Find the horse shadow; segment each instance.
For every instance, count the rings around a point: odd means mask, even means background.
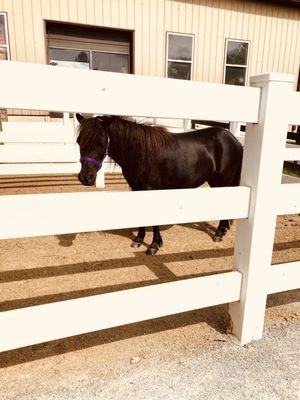
[[[200,231],[208,236],[213,240],[215,236],[216,229],[217,228],[210,223],[206,222],[199,222],[201,223],[197,223],[183,224],[185,227],[199,231]]]
[[[77,234],[75,233],[70,234],[56,235],[54,236],[59,240],[58,245],[64,247],[70,247],[73,245],[74,239],[75,241]]]
[[[196,223],[182,224],[180,225],[200,232],[201,232],[208,236],[213,240],[215,235],[216,229],[217,228],[210,223],[206,222],[199,222],[201,223]],[[110,234],[123,237],[128,239],[132,241],[135,237],[137,233],[137,228],[130,228],[126,229],[117,230],[113,230],[105,231]],[[160,232],[164,232],[172,228],[175,225],[164,225],[160,226]],[[146,231],[152,231],[152,227],[148,227]],[[146,245],[146,242],[142,244]]]

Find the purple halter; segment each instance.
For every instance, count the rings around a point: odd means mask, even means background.
[[[103,162],[105,158],[108,154],[109,147],[110,141],[109,136],[107,136],[107,142],[106,151],[104,156],[102,160],[103,161],[99,161],[90,157],[86,156],[87,157],[82,157],[80,158],[80,162],[85,161],[92,164],[96,166],[98,170],[100,170],[103,164]]]
[[[88,157],[81,157],[80,159],[81,163],[83,161],[85,161],[94,165],[98,168],[98,170],[102,167],[103,161],[101,162],[95,159]]]

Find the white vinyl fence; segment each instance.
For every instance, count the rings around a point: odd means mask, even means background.
[[[79,148],[77,144],[77,127],[76,120],[69,122],[68,113],[64,113],[64,122],[2,122],[2,132],[0,129],[0,171],[0,175],[62,174],[77,174],[80,170],[81,165],[79,161],[80,155]],[[97,175],[96,186],[99,188],[105,188],[105,173],[122,173],[121,169],[106,159],[101,169]]]
[[[79,150],[76,141],[76,131],[74,125],[69,119],[67,113],[64,113],[63,123],[51,122],[2,122],[2,132],[0,129],[0,161],[0,175],[53,174],[72,173],[76,173],[80,171],[79,154]]]
[[[229,302],[233,331],[243,344],[262,337],[267,294],[300,287],[300,262],[271,266],[271,260],[277,214],[300,213],[300,184],[281,184],[281,173],[284,159],[300,159],[300,149],[285,149],[285,139],[288,123],[300,124],[300,95],[293,92],[293,76],[273,74],[252,77],[250,87],[242,87],[138,76],[95,71],[82,71],[41,65],[1,61],[0,66],[1,85],[0,108],[5,108],[128,115],[148,115],[158,118],[171,118],[246,121],[247,125],[241,183],[241,187],[133,192],[97,192],[0,196],[1,223],[0,232],[1,239],[80,232],[225,219],[237,219],[237,233],[233,268],[231,272],[161,284],[14,310],[0,313],[0,351],[8,350],[83,333]],[[135,204],[144,204],[138,210]]]

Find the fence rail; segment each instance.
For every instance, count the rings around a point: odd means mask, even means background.
[[[286,151],[285,149],[284,155],[284,159],[285,161],[289,161],[300,160],[300,146],[298,145],[287,144]]]
[[[0,196],[0,210],[6,210],[1,219],[0,239],[37,236],[114,229],[143,226],[164,225],[175,223],[185,223],[210,220],[246,218],[248,214],[250,189],[246,187],[236,187],[232,188],[204,188],[200,190],[189,189],[175,190],[128,192],[98,192],[22,195]],[[136,204],[142,205],[136,208]],[[147,207],[149,203],[153,207]]]
[[[269,294],[274,293],[296,289],[300,287],[300,275],[299,271],[300,267],[300,260],[295,262],[285,263],[275,265],[270,268],[269,275],[267,281],[268,288],[267,291]]]
[[[276,212],[278,215],[291,214],[299,213],[300,209],[300,184],[298,183],[296,184],[293,183],[289,184],[285,184],[280,186],[278,191],[277,196],[274,200],[274,204],[276,204]]]
[[[40,109],[59,112],[63,110],[69,112],[79,112],[95,114],[104,114],[161,117],[166,118],[193,119],[205,117],[213,119],[236,121],[256,122],[258,118],[258,111],[260,92],[259,88],[244,87],[177,80],[170,80],[163,78],[156,78],[125,74],[113,73],[113,80],[110,72],[90,71],[71,69],[67,72],[65,68],[34,64],[3,61],[1,65],[1,75],[8,78],[1,81],[1,108],[9,108],[35,110]],[[18,96],[12,87],[19,88]]]
[[[79,173],[81,166],[80,162],[75,162],[65,163],[24,163],[26,164],[20,163],[15,164],[7,163],[0,163],[0,175],[10,176],[11,175],[32,175],[55,174],[75,174]]]
[[[291,95],[289,105],[289,110],[288,108],[289,115],[288,120],[289,118],[289,123],[295,125],[300,125],[300,112],[299,114],[300,106],[300,93],[298,92],[292,92]]]
[[[230,302],[239,300],[241,283],[241,274],[237,272],[226,273],[155,285],[88,297],[10,311],[0,313],[0,351],[6,350],[70,336],[145,320]]]
[[[294,77],[281,74],[269,74],[252,78],[250,88],[136,76],[95,71],[83,71],[47,66],[1,61],[0,75],[4,77],[1,87],[0,108],[44,109],[53,111],[98,113],[169,118],[243,121],[247,122],[243,163],[240,187],[230,188],[197,189],[112,193],[74,193],[41,195],[0,196],[0,208],[2,212],[0,234],[1,239],[54,234],[222,219],[237,219],[237,227],[233,266],[234,272],[184,280],[135,289],[9,311],[0,313],[0,350],[5,350],[101,329],[228,302],[233,330],[243,344],[262,337],[267,294],[299,287],[300,262],[271,266],[271,260],[277,214],[300,213],[300,184],[280,185],[284,158],[297,157],[300,153],[286,147],[286,132],[288,123],[299,123],[300,97],[292,91]],[[57,87],[53,82],[60,85],[61,95],[57,97]],[[143,204],[140,209],[134,204]]]
[[[76,143],[76,132],[74,124],[69,122],[68,114],[64,113],[63,118],[64,123],[45,122],[41,123],[35,122],[3,122],[0,131],[0,170],[0,175],[51,174],[78,173],[80,169],[79,156],[79,149]]]
[[[71,123],[64,125],[60,123],[49,122],[37,122],[33,123],[27,122],[22,123],[20,122],[3,122],[2,125],[3,132],[0,132],[0,142],[7,144],[8,143],[74,143],[75,136],[74,133],[74,125]]]

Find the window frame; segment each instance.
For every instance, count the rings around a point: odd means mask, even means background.
[[[227,66],[232,67],[245,68],[246,72],[245,77],[245,85],[243,86],[247,86],[249,83],[248,78],[249,80],[248,67],[249,69],[250,49],[251,44],[250,40],[238,39],[226,38],[225,41],[225,49],[224,60],[223,79],[223,84],[229,84],[225,82],[226,76],[226,68]],[[230,41],[234,42],[247,43],[248,45],[247,60],[246,65],[235,64],[231,64],[226,62],[227,58],[228,42]]]
[[[135,60],[134,56],[135,40],[135,31],[132,29],[117,28],[91,25],[79,23],[52,20],[48,19],[44,19],[44,26],[47,64],[48,62],[49,65],[50,59],[49,49],[76,50],[89,52],[90,56],[90,66],[91,68],[93,58],[92,53],[97,52],[126,55],[128,58],[128,74],[135,74]],[[51,25],[65,25],[76,30],[77,31],[74,36],[65,32],[55,32],[51,31]],[[91,29],[100,34],[104,29],[105,38],[91,38],[86,35],[85,29]],[[123,33],[127,36],[127,40],[120,40],[120,38],[116,38],[106,37],[110,36],[110,32],[117,32],[119,36],[123,37]],[[99,46],[110,47],[100,49]],[[82,34],[81,29],[83,29],[84,33]]]
[[[48,46],[47,50],[48,52],[48,63],[49,65],[51,60],[50,58],[50,54],[49,50],[52,49],[65,50],[69,50],[84,51],[88,53],[89,53],[89,70],[94,70],[90,67],[92,66],[93,58],[93,52],[98,53],[115,54],[120,55],[124,55],[128,57],[129,64],[128,62],[129,71],[131,71],[130,58],[130,53],[120,52],[105,51],[95,50],[88,50],[80,48],[72,48],[53,46]],[[129,75],[132,72],[128,72]]]
[[[168,63],[169,61],[174,62],[189,64],[191,64],[191,76],[190,80],[193,80],[193,68],[194,56],[194,52],[195,34],[183,33],[168,31],[165,33],[167,34],[166,45],[166,54],[165,73],[165,77],[169,79],[173,79],[175,78],[168,77]],[[179,60],[173,59],[168,57],[169,41],[169,37],[170,35],[183,36],[188,37],[192,37],[192,51],[191,60]]]
[[[3,15],[4,17],[5,32],[6,38],[6,43],[7,44],[3,45],[0,44],[1,49],[2,48],[6,48],[7,52],[7,60],[10,60],[10,50],[9,41],[8,24],[7,13],[5,12],[0,11],[0,15]]]

